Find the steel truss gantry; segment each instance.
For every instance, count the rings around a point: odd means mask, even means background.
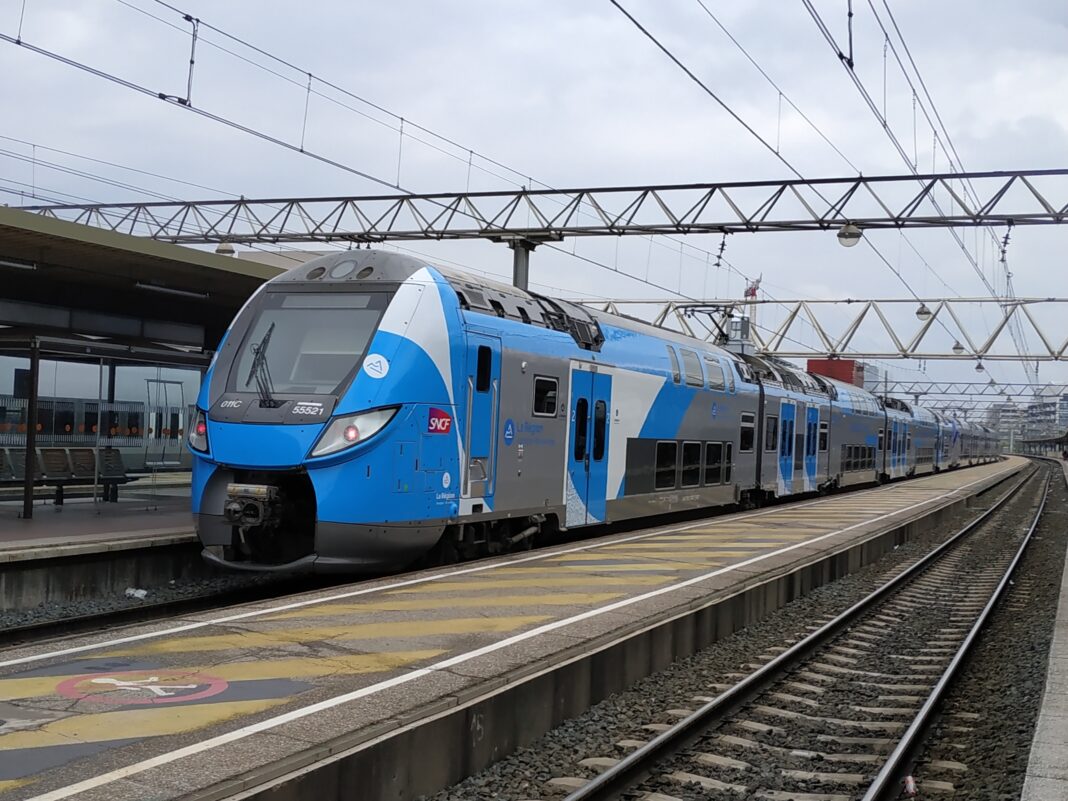
[[[671,185],[302,198],[285,198],[31,206],[26,210],[120,232],[183,244],[223,243],[380,242],[391,240],[483,239],[520,243],[528,250],[542,242],[585,236],[837,230],[849,223],[863,230],[1012,225],[1061,224],[1068,218],[1068,169],[1056,169],[685,184]],[[945,213],[938,213],[931,200],[937,200]]]
[[[879,382],[877,389],[882,394],[922,397],[955,398],[967,399],[986,398],[995,403],[1006,402],[1010,400],[1033,402],[1036,391],[1055,397],[1068,394],[1068,384],[1048,383],[1037,386],[1030,383],[988,381],[984,382],[916,381],[887,380]]]
[[[1068,340],[1061,326],[1055,337],[1047,333],[1036,317],[1036,311],[1059,313],[1061,322],[1068,311],[1068,298],[963,298],[871,299],[666,301],[662,299],[628,300],[574,299],[577,303],[615,313],[627,314],[713,342],[726,342],[733,318],[750,318],[748,337],[756,354],[788,358],[827,358],[1020,361],[1043,362],[1068,361]],[[1015,318],[1036,334],[1040,346],[1027,353],[997,349],[1010,344],[1009,323]],[[976,305],[999,315],[989,333],[978,336],[972,318]],[[757,326],[754,319],[757,308],[775,307],[776,323]],[[802,343],[801,338],[815,336],[815,344]],[[948,337],[954,341],[937,344],[932,341]],[[841,333],[832,333],[832,324],[837,326]]]

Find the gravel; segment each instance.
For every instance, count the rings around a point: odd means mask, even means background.
[[[823,587],[794,602],[760,622],[727,637],[704,650],[636,683],[631,689],[605,699],[584,714],[552,730],[534,743],[446,790],[424,797],[428,801],[503,801],[561,796],[565,791],[546,788],[546,782],[555,777],[580,776],[590,778],[598,771],[577,766],[581,759],[593,757],[621,757],[627,752],[616,744],[621,738],[648,739],[652,733],[642,729],[645,724],[674,722],[665,711],[695,707],[694,695],[708,696],[710,684],[731,682],[727,674],[749,672],[745,665],[766,661],[766,655],[794,640],[806,627],[832,618],[901,569],[930,550],[933,543],[942,541],[962,525],[963,515],[928,530],[862,570]],[[709,791],[692,792],[693,797],[709,798]],[[687,791],[678,786],[671,794],[682,795]]]
[[[1031,743],[1044,689],[1048,659],[1068,538],[1068,494],[1061,479],[1055,474],[1045,515],[1036,530],[1032,543],[1020,564],[1013,584],[946,700],[944,716],[935,725],[915,772],[922,791],[924,778],[952,781],[959,797],[978,801],[1019,799],[1027,767]],[[930,767],[930,760],[950,759],[967,764],[967,772],[948,775]]]

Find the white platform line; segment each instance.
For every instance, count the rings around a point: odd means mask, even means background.
[[[559,620],[553,621],[468,652],[449,657],[424,668],[419,668],[383,681],[269,718],[199,742],[34,797],[29,801],[58,801],[227,744],[392,688],[406,684],[440,670],[445,670],[516,644],[592,618],[658,597],[782,554],[819,542],[862,526],[872,524],[952,496],[985,479],[985,477],[936,497],[797,543],[663,587]]]

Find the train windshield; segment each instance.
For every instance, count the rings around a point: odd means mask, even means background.
[[[265,379],[274,394],[334,394],[354,371],[364,353],[389,301],[390,293],[295,293],[267,292],[254,311],[255,316],[231,370],[228,385],[230,391],[255,391]]]

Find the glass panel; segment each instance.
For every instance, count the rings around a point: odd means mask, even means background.
[[[588,400],[585,398],[579,398],[576,403],[575,418],[575,431],[574,456],[574,461],[581,461],[585,459],[587,448],[587,434],[589,410],[588,405]]]
[[[718,390],[724,390],[725,386],[723,370],[718,362],[707,357],[704,359],[707,376],[709,389]]]
[[[491,349],[487,346],[478,346],[477,354],[476,391],[481,392],[485,392],[489,390],[491,381],[492,363],[492,354]]]
[[[674,350],[671,346],[667,346],[667,350],[670,358],[673,380],[677,385],[681,380],[681,373],[678,358]]]
[[[656,448],[655,489],[659,490],[675,488],[676,482],[677,442],[658,442]]]
[[[702,445],[697,442],[684,442],[682,449],[682,464],[681,487],[692,487],[699,486],[701,482],[702,454]]]
[[[266,347],[265,364],[275,393],[329,394],[336,391],[358,364],[376,328],[389,298],[388,294],[331,294],[329,304],[317,293],[285,294],[268,292],[254,312],[256,319],[241,347],[230,374],[229,389],[256,391],[255,377],[250,373],[259,347]]]
[[[733,457],[733,443],[724,443],[724,467],[723,482],[730,485],[732,477]]]
[[[600,461],[604,458],[605,446],[606,420],[606,403],[602,400],[595,401],[594,412],[594,434],[593,455],[594,461]]]
[[[696,352],[689,350],[681,349],[682,360],[685,371],[685,378],[687,386],[703,387],[705,383],[700,361]]]
[[[723,446],[722,443],[707,443],[705,446],[705,479],[704,483],[707,485],[717,485],[721,483],[722,479]]]
[[[740,427],[740,451],[745,452],[750,452],[754,450],[755,438],[755,424],[754,415],[747,413],[742,413]]]
[[[778,416],[770,416],[766,418],[765,423],[764,450],[769,451],[775,451],[778,433]]]
[[[557,409],[558,383],[557,378],[535,377],[534,384],[533,415],[538,416],[546,416],[551,417],[556,415]]]

